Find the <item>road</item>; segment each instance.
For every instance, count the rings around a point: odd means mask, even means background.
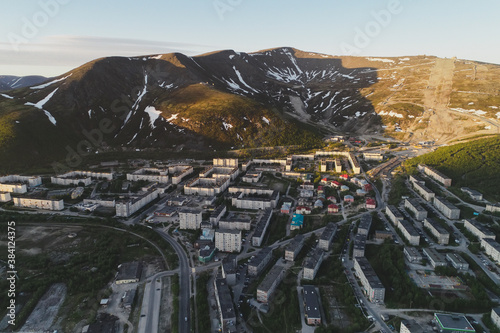
[[[179,332],[182,333],[186,333],[190,332],[190,268],[188,258],[186,253],[180,244],[172,237],[160,229],[156,227],[154,230],[173,247],[179,259]]]

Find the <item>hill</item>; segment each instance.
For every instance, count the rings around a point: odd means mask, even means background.
[[[0,170],[10,170],[22,165],[50,163],[64,159],[69,168],[75,167],[76,155],[149,149],[205,151],[247,147],[300,144],[317,145],[322,136],[333,133],[348,133],[364,136],[387,136],[406,141],[434,141],[440,143],[459,137],[497,133],[499,129],[497,107],[500,103],[500,66],[453,59],[442,59],[426,56],[384,58],[362,57],[337,57],[284,47],[252,53],[242,53],[228,50],[192,57],[177,53],[136,57],[112,57],[97,59],[46,82],[0,94]]]
[[[500,193],[498,189],[498,184],[500,184],[500,136],[493,136],[495,137],[486,138],[439,148],[433,152],[409,160],[404,164],[410,168],[415,167],[420,163],[429,165],[434,167],[445,174],[452,179],[452,184],[454,188],[467,187],[480,191],[486,198],[496,202],[500,201]]]
[[[14,89],[26,87],[34,85],[39,84],[47,80],[48,78],[41,76],[23,76],[25,77],[6,75],[0,75],[0,92],[5,92]]]

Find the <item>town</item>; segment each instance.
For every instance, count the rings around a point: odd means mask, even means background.
[[[290,320],[289,324],[306,333],[328,327],[357,331],[390,332],[400,327],[399,332],[481,332],[485,330],[483,312],[500,329],[500,308],[494,306],[476,311],[479,307],[498,304],[498,292],[489,285],[478,287],[460,276],[476,276],[479,271],[483,280],[499,287],[500,244],[496,240],[496,233],[478,216],[486,214],[499,221],[500,203],[488,202],[476,189],[465,187],[460,188],[467,200],[451,191],[453,180],[431,166],[420,164],[412,174],[400,176],[400,166],[410,154],[411,146],[381,144],[371,148],[356,140],[337,136],[330,138],[331,148],[277,158],[214,158],[210,160],[189,159],[164,161],[147,160],[111,161],[54,176],[40,175],[7,175],[0,178],[1,213],[44,214],[47,218],[66,217],[112,218],[126,226],[137,226],[153,230],[175,250],[179,266],[168,269],[147,269],[148,263],[140,261],[123,262],[117,269],[110,293],[101,299],[98,319],[83,327],[82,332],[121,332],[132,321],[138,332],[157,332],[164,317],[172,314],[162,310],[164,276],[178,276],[178,295],[167,295],[178,303],[170,324],[180,332],[257,332],[273,329],[280,332],[278,319]],[[404,195],[390,199],[397,186],[403,187]],[[25,329],[38,329],[28,318]],[[475,293],[481,287],[481,298]],[[67,237],[80,237],[75,232]]]

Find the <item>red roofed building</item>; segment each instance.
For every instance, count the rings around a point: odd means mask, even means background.
[[[303,206],[297,206],[296,209],[295,213],[298,214],[303,214],[308,215],[306,214],[311,214],[311,208]]]
[[[375,209],[376,207],[376,200],[372,198],[367,198],[366,201],[366,208],[369,209]]]
[[[341,185],[342,184],[337,181],[333,181],[331,182],[332,186],[333,186],[337,188],[339,188]]]
[[[333,203],[337,203],[337,201],[336,197],[332,196],[328,196],[330,197],[327,197],[327,200],[331,201]]]
[[[372,190],[372,185],[370,184],[365,184],[364,186],[364,190],[367,191],[367,192]]]
[[[334,204],[330,204],[329,206],[328,204],[328,213],[337,213],[339,212],[339,208],[338,206]]]
[[[349,180],[349,175],[345,174],[343,174],[339,176],[341,178],[347,180]]]
[[[324,192],[323,187],[324,186],[318,186],[317,190],[318,194],[321,193],[323,193]]]

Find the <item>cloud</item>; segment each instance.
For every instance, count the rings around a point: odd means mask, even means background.
[[[10,43],[0,43],[0,74],[7,74],[1,70],[9,66],[13,68],[20,68],[24,66],[35,69],[40,68],[35,72],[30,74],[57,75],[67,70],[81,65],[97,58],[111,56],[133,56],[179,52],[188,55],[194,55],[213,50],[214,46],[176,42],[156,41],[136,39],[104,37],[60,35],[46,37],[37,42],[23,44],[19,44],[17,52]],[[62,69],[55,73],[54,68]]]

